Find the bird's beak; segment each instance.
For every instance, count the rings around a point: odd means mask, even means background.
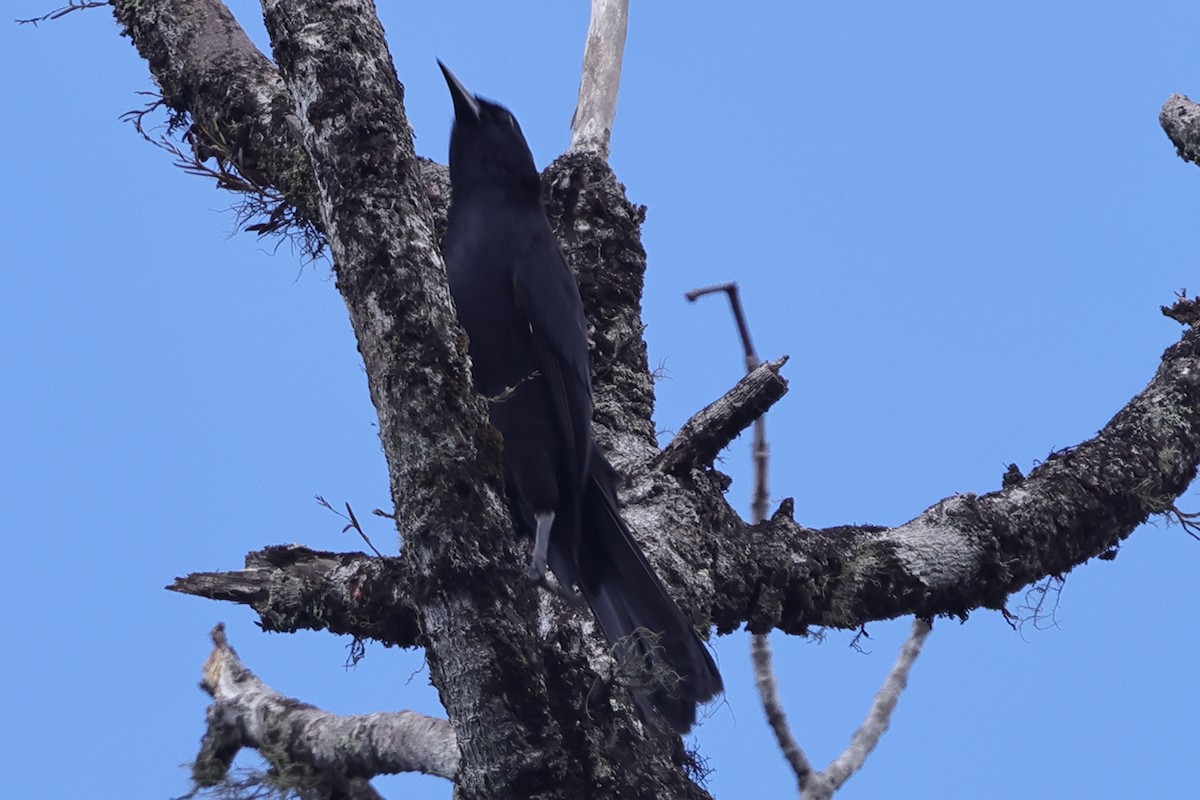
[[[461,121],[469,118],[475,121],[480,120],[480,108],[478,100],[474,97],[445,64],[438,59],[438,64],[443,73],[453,99],[456,119]]]

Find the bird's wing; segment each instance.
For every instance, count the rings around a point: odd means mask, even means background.
[[[578,485],[572,488],[581,493],[591,454],[591,429],[592,401],[587,342],[587,325],[577,285],[548,226],[546,232],[532,237],[529,249],[517,258],[513,274],[516,298],[529,322],[537,361],[551,395],[563,441],[572,443],[574,450],[572,461],[579,469]]]

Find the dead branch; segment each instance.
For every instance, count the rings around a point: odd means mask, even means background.
[[[789,358],[785,356],[773,361],[765,362],[738,382],[732,389],[697,413],[686,422],[674,438],[663,450],[657,461],[658,468],[668,474],[679,476],[711,465],[718,453],[787,392],[787,382],[779,373]]]
[[[792,770],[800,793],[809,782],[812,772],[811,764],[794,736],[779,697],[775,671],[773,665],[773,656],[768,637],[764,634],[754,634],[751,638],[751,651],[756,687],[769,726],[772,730],[782,753]]]
[[[408,578],[401,558],[371,557],[361,553],[336,553],[315,551],[300,545],[272,546],[246,555],[244,571],[198,572],[177,579],[166,588],[176,592],[249,605],[260,615],[262,628],[271,632],[294,632],[301,629],[322,630],[404,647],[416,646],[420,640],[417,614],[408,590]]]
[[[768,523],[748,530],[746,536],[723,542],[714,570],[725,578],[714,612],[719,629],[727,630],[748,619],[752,632],[778,628],[800,634],[811,624],[850,628],[863,621],[909,614],[927,618],[941,614],[964,616],[975,607],[1001,608],[1010,593],[1047,575],[1058,575],[1111,549],[1151,516],[1166,511],[1195,478],[1200,456],[1200,330],[1188,329],[1179,343],[1167,349],[1154,379],[1092,439],[1049,457],[1018,484],[984,495],[966,494],[945,498],[905,525],[890,529],[854,526],[817,532],[796,526],[788,513],[776,513]],[[828,588],[810,595],[816,580]]]
[[[584,54],[578,101],[571,123],[572,137],[569,151],[590,151],[607,161],[612,128],[614,123],[628,20],[628,0],[592,0],[591,13]]]
[[[199,787],[213,786],[225,780],[235,755],[243,748],[256,749],[271,766],[273,783],[281,787],[298,791],[325,788],[346,792],[353,784],[381,774],[419,772],[453,780],[458,775],[460,758],[455,734],[447,721],[408,711],[341,717],[276,693],[244,665],[227,641],[222,623],[210,633],[215,647],[204,665],[201,688],[215,700],[206,713],[208,723],[199,754],[193,765],[193,779]],[[362,796],[365,787],[356,787],[354,796]]]
[[[923,619],[915,619],[912,630],[885,682],[877,694],[864,722],[856,732],[846,750],[806,786],[804,794],[805,800],[826,800],[845,783],[848,778],[859,770],[889,725],[891,715],[906,686],[909,673],[931,629],[929,622]]]
[[[794,736],[778,694],[777,678],[773,665],[773,656],[768,633],[752,633],[751,638],[751,654],[756,686],[768,725],[774,734],[782,754],[791,767],[796,778],[798,786],[802,791],[812,772],[810,762]],[[755,470],[750,523],[756,525],[766,520],[769,493],[767,487],[769,460],[764,413],[755,418],[752,457]],[[752,340],[736,282],[722,284],[689,291],[685,296],[689,302],[694,302],[700,297],[715,293],[724,293],[728,299],[742,345],[746,371],[751,375],[760,365]]]
[[[42,22],[57,20],[73,12],[93,8],[103,7],[109,5],[108,1],[100,0],[71,0],[68,4],[52,11],[40,17],[15,20],[19,24],[27,24],[35,26]]]
[[[310,224],[320,229],[316,187],[307,158],[289,120],[294,119],[294,106],[273,64],[254,45],[222,2],[213,0],[111,0],[114,15],[148,64],[168,109],[191,120],[190,141],[199,162],[217,155],[251,186],[272,188],[294,208],[294,215],[284,211],[303,228]]]
[[[1066,574],[1075,566],[1107,552],[1153,514],[1165,513],[1191,482],[1200,459],[1200,330],[1188,330],[1178,344],[1168,349],[1156,376],[1095,438],[1048,458],[1020,482],[988,495],[957,495],[939,502],[907,524],[894,528],[858,525],[816,530],[796,525],[789,500],[765,523],[750,528],[719,504],[721,485],[702,481],[700,472],[687,477],[707,511],[683,527],[643,522],[660,518],[659,504],[675,502],[659,471],[643,465],[628,472],[623,498],[636,529],[653,533],[653,539],[642,538],[656,567],[679,592],[684,607],[710,613],[723,631],[745,624],[758,633],[774,628],[798,634],[818,625],[852,630],[867,622],[902,616],[966,616],[974,607],[1003,608],[1011,593],[1048,575]],[[360,596],[389,598],[384,586],[368,580],[361,585]],[[720,529],[721,536],[707,534],[705,525]]]
[[[1173,93],[1165,102],[1160,112],[1159,123],[1168,137],[1175,146],[1179,157],[1186,160],[1200,165],[1200,106],[1185,95]]]
[[[1188,298],[1186,289],[1181,289],[1177,294],[1175,302],[1170,306],[1161,306],[1160,308],[1164,316],[1173,319],[1181,324],[1195,327],[1200,321],[1200,296]]]
[[[752,447],[752,461],[754,465],[754,485],[751,506],[751,522],[756,525],[767,517],[769,500],[768,477],[769,449],[766,441],[764,412],[754,422],[754,433]],[[746,370],[748,374],[757,369],[760,363],[752,341],[747,320],[740,299],[740,292],[736,282],[729,283],[693,290],[684,295],[689,302],[695,302],[699,297],[714,293],[723,293],[727,296],[743,348]]]

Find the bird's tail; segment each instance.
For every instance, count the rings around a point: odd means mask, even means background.
[[[680,733],[687,732],[695,721],[696,707],[722,691],[723,683],[712,657],[643,554],[620,515],[616,492],[618,477],[603,455],[593,448],[590,474],[581,507],[581,540],[578,565],[579,588],[614,651],[625,673],[634,680],[634,696],[644,714],[651,705]]]

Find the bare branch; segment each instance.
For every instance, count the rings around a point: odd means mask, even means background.
[[[1185,95],[1173,93],[1165,102],[1160,112],[1159,119],[1160,125],[1175,147],[1180,158],[1200,165],[1200,106]]]
[[[812,774],[811,764],[793,734],[778,694],[776,675],[773,665],[773,656],[768,634],[754,632],[751,636],[751,653],[757,691],[768,723],[786,760],[792,768],[798,788],[802,793]],[[768,497],[767,485],[769,460],[764,413],[755,418],[752,455],[755,471],[750,523],[756,525],[766,520]],[[743,349],[746,371],[751,375],[760,365],[755,351],[736,281],[692,290],[684,295],[689,302],[694,302],[700,297],[716,293],[724,293],[729,301]]]
[[[1193,326],[1200,322],[1200,295],[1189,299],[1186,288],[1177,292],[1176,301],[1170,306],[1160,306],[1161,311],[1164,315],[1182,324]]]
[[[772,652],[767,634],[753,634],[751,641],[751,652],[756,686],[768,723],[776,738],[783,755],[791,767],[797,782],[798,790],[803,791],[812,773],[811,763],[794,737],[778,695]]]
[[[928,631],[928,624],[918,621],[887,680],[877,695],[870,714],[842,756],[826,772],[814,773],[806,756],[792,733],[778,695],[771,648],[767,634],[752,633],[751,648],[756,687],[769,724],[785,757],[792,769],[801,796],[809,800],[826,800],[860,767],[888,726],[891,713],[906,682],[908,670],[919,652],[921,643]],[[768,450],[765,435],[765,415],[755,420],[753,456],[755,467],[755,483],[750,522],[756,525],[766,519]],[[752,372],[759,364],[742,307],[737,283],[731,282],[690,291],[685,296],[692,303],[701,296],[724,292],[729,300],[743,346],[747,371]]]
[[[937,615],[966,616],[974,607],[1003,608],[1011,593],[1048,575],[1061,575],[1087,560],[1108,553],[1151,515],[1164,513],[1193,480],[1200,457],[1200,330],[1187,330],[1178,344],[1168,349],[1156,376],[1095,438],[1051,457],[1006,489],[981,496],[967,494],[944,499],[905,525],[894,528],[858,525],[816,530],[796,525],[787,499],[767,522],[749,528],[723,502],[721,483],[697,471],[680,482],[642,464],[626,470],[625,504],[635,530],[649,532],[648,553],[669,584],[679,586],[681,602],[701,619],[709,615],[723,632],[745,624],[759,633],[774,628],[799,635],[818,625],[852,630],[867,622],[909,614],[930,618]],[[365,598],[386,597],[395,585],[364,580],[357,594]],[[697,502],[702,512],[671,516],[682,502]],[[271,601],[281,607],[289,596],[277,591]],[[463,533],[464,541],[479,540],[475,533]],[[364,562],[387,563],[361,556]]]
[[[1010,594],[1049,575],[1062,575],[1089,559],[1106,554],[1150,516],[1165,512],[1193,480],[1200,457],[1200,330],[1191,329],[1165,353],[1156,377],[1095,438],[1052,456],[1003,490],[984,495],[964,494],[945,499],[901,527],[857,525],[816,530],[797,525],[787,499],[767,522],[750,528],[724,502],[720,480],[696,470],[677,481],[646,463],[628,462],[622,496],[631,521],[664,579],[678,590],[681,603],[701,620],[709,615],[723,632],[745,625],[760,633],[774,628],[799,635],[818,625],[853,630],[866,622],[904,615],[965,617],[975,607],[1004,608]],[[373,582],[362,571],[358,595],[364,599],[387,598],[393,590],[404,597],[404,585],[383,574]],[[272,591],[271,605],[285,609],[289,594]],[[277,612],[282,619],[301,618],[295,609]],[[464,542],[478,541],[481,534],[463,531]],[[235,597],[242,601],[259,583]],[[361,555],[362,562],[389,563]],[[202,593],[222,597],[212,586]],[[375,638],[403,641],[394,635]]]
[[[931,629],[929,622],[923,619],[915,619],[909,638],[902,648],[892,669],[878,693],[866,718],[845,751],[822,772],[820,784],[806,787],[805,800],[824,800],[843,785],[849,777],[861,767],[889,726],[891,714],[906,686],[909,673]],[[827,794],[823,790],[826,785],[829,790]]]
[[[784,356],[773,361],[765,362],[741,380],[725,394],[690,418],[657,459],[658,468],[669,475],[684,475],[692,470],[709,466],[723,448],[764,413],[787,392],[787,381],[779,374],[788,357]]]
[[[361,553],[335,553],[314,551],[300,545],[271,546],[246,555],[244,570],[231,572],[200,572],[176,579],[167,589],[186,594],[250,605],[260,616],[263,630],[274,632],[294,632],[302,629],[323,630],[405,647],[418,645],[419,629],[417,614],[408,589],[408,581],[402,558],[370,557]]]
[[[346,512],[345,514],[333,508],[331,504],[321,495],[316,495],[314,499],[323,507],[340,517],[348,521],[342,530],[343,534],[353,529],[356,531],[376,556],[383,558],[383,554],[376,548],[361,526],[349,503],[345,503]],[[378,514],[380,517],[384,514]]]
[[[223,625],[219,624],[211,632],[214,648],[205,664],[201,688],[215,699],[206,714],[208,725],[192,774],[198,786],[213,786],[226,779],[230,765],[241,748],[254,748],[272,765],[275,783],[298,791],[326,787],[362,797],[365,787],[352,788],[355,781],[365,782],[375,775],[418,772],[454,780],[458,774],[460,757],[455,735],[447,721],[408,711],[350,716],[334,715],[276,693],[244,665],[226,639]]]
[[[1178,523],[1188,535],[1195,539],[1200,540],[1200,513],[1196,512],[1183,512],[1176,505],[1172,504],[1170,508],[1166,509],[1164,513],[1169,523]]]
[[[728,535],[716,543],[721,550],[712,568],[723,579],[713,612],[720,631],[745,623],[758,632],[774,627],[800,634],[811,624],[850,628],[867,621],[911,614],[927,618],[942,614],[963,616],[976,607],[1002,608],[1011,592],[1048,575],[1064,574],[1089,559],[1107,552],[1149,518],[1168,509],[1194,480],[1200,459],[1200,329],[1191,328],[1165,354],[1155,377],[1094,438],[1050,456],[1019,483],[987,495],[961,494],[942,500],[905,525],[890,529],[857,525],[814,532],[794,524],[788,502],[766,524],[747,529],[744,536]]]
[[[284,227],[281,221],[294,222],[302,232],[321,227],[316,202],[316,188],[307,158],[288,120],[294,118],[294,107],[274,66],[254,45],[222,2],[215,0],[112,0],[113,13],[148,65],[161,90],[164,104],[183,119],[191,119],[187,137],[199,163],[216,156],[219,172],[235,173],[249,186],[274,188],[295,210],[279,210],[279,203],[269,205],[276,217],[264,223],[276,231]]]
[[[585,48],[577,106],[572,118],[572,136],[569,152],[590,151],[607,161],[612,128],[614,123],[628,21],[628,0],[592,0],[591,15]]]
[[[768,723],[774,734],[785,758],[791,766],[800,789],[807,783],[811,770],[810,763],[792,733],[779,698],[771,648],[767,634],[756,633],[751,636],[751,652],[756,686]],[[755,468],[754,488],[751,509],[751,523],[756,525],[766,519],[767,509],[767,485],[768,453],[765,435],[765,413],[755,418],[752,457]],[[699,297],[715,293],[724,293],[729,301],[743,348],[747,374],[752,373],[759,365],[741,303],[737,283],[732,282],[689,291],[685,296],[689,302],[695,302]]]
[[[754,421],[754,435],[752,447],[752,458],[755,469],[754,486],[751,507],[751,523],[756,524],[766,518],[769,499],[768,480],[768,468],[769,452],[765,432],[765,412]],[[743,347],[746,371],[751,374],[760,363],[752,342],[747,321],[740,300],[740,293],[736,281],[724,284],[693,290],[684,295],[689,302],[695,302],[699,297],[713,293],[724,292],[728,298]]]
[[[110,4],[105,0],[71,0],[68,4],[40,17],[15,20],[19,24],[29,24],[35,26],[42,22],[57,20],[73,12],[93,8],[103,7]]]

